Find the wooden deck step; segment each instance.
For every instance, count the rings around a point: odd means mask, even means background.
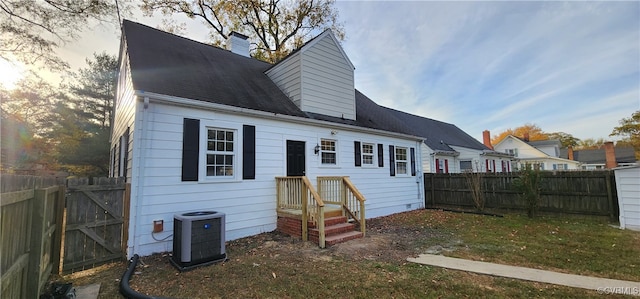
[[[325,227],[326,227],[341,223],[345,223],[347,222],[347,218],[344,216],[338,216],[334,217],[329,217],[324,219]],[[310,229],[316,227],[314,223],[310,221],[307,223],[309,223],[308,226]]]
[[[325,237],[325,242],[327,246],[335,245],[336,244],[363,237],[363,233],[362,232],[354,231],[345,232],[345,233]]]
[[[355,225],[351,223],[338,223],[340,224],[335,224],[330,226],[326,226],[325,229],[325,235],[326,237],[351,231],[354,231]],[[314,228],[309,230],[309,237],[314,239],[314,240],[318,238],[319,234],[319,230],[318,228]]]

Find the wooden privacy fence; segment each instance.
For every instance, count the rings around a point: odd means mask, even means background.
[[[88,185],[89,179],[66,179],[28,176],[2,175],[0,182],[0,220],[1,228],[0,261],[1,287],[0,298],[37,298],[51,273],[66,273],[87,269],[115,259],[123,259],[126,246],[128,225],[129,185],[121,178],[94,178],[94,185]]]
[[[63,221],[64,199],[64,186],[61,181],[54,178],[41,178],[29,176],[8,176],[3,175],[2,179],[0,199],[1,207],[0,216],[2,239],[0,247],[1,290],[0,298],[36,298],[52,272],[58,273],[60,268],[61,226]]]
[[[67,273],[89,269],[113,260],[121,259],[125,257],[128,228],[129,194],[129,189],[123,178],[102,178],[94,179],[94,185],[89,185],[89,179],[68,179],[63,264],[63,273]]]
[[[618,209],[617,194],[615,188],[615,178],[612,171],[579,171],[561,172],[541,171],[541,198],[539,210],[545,212],[590,215],[609,216],[612,220],[616,220],[619,213]],[[442,207],[475,208],[473,197],[468,178],[469,174],[436,174],[424,173],[425,193],[425,207]],[[513,181],[518,177],[518,173],[482,173],[480,178],[481,186],[481,193],[485,200],[485,208],[527,210],[527,204],[524,199],[520,199],[519,193],[512,185]]]

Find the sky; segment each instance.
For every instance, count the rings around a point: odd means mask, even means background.
[[[640,109],[640,2],[575,2],[505,2],[501,1],[485,2],[420,2],[339,1],[335,4],[347,35],[342,45],[355,67],[355,84],[357,89],[381,105],[453,124],[480,141],[484,130],[490,130],[492,135],[527,124],[535,124],[546,132],[565,132],[581,139],[591,138],[620,139],[608,136],[621,119]],[[85,31],[81,39],[62,48],[59,52],[74,68],[84,67],[84,61],[95,53],[105,52],[118,55],[119,41],[116,30],[106,26],[94,26]],[[175,20],[187,23],[186,38],[207,42],[207,27],[176,15]],[[147,18],[136,12],[131,19],[156,28],[161,22],[159,17]]]

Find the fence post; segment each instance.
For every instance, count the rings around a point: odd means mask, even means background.
[[[64,224],[64,212],[66,200],[65,196],[66,190],[64,185],[60,185],[56,195],[56,202],[54,203],[55,215],[55,225],[56,225],[54,238],[53,242],[52,263],[52,267],[53,271],[57,274],[62,274],[62,262],[61,264],[62,256],[62,240],[64,233],[65,229]]]
[[[613,202],[613,198],[611,182],[611,171],[607,170],[605,175],[606,185],[607,195],[608,199],[609,211],[610,221],[616,221],[614,208],[615,206]]]
[[[125,187],[123,207],[123,221],[122,236],[122,251],[124,254],[126,260],[128,257],[128,252],[127,254],[128,246],[129,226],[130,210],[130,206],[131,184],[126,182]],[[277,193],[277,198],[280,198],[280,194],[279,185],[278,181],[276,185],[278,190]],[[279,205],[277,208],[279,209]]]
[[[31,228],[32,227],[30,245],[29,262],[27,267],[28,275],[28,279],[26,282],[27,298],[39,298],[41,279],[42,250],[44,229],[44,212],[47,195],[46,189],[36,189],[34,192],[34,199],[32,207]]]

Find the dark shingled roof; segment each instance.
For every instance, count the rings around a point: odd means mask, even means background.
[[[314,113],[301,111],[270,79],[264,72],[273,65],[255,59],[235,54],[230,51],[184,38],[137,23],[126,20],[123,23],[123,35],[127,45],[133,88],[137,90],[274,113],[301,117],[399,133],[427,138],[425,144],[434,150],[455,151],[447,145],[452,145],[481,150],[489,150],[484,145],[454,125],[380,106],[360,92],[355,89],[356,111],[356,121]]]
[[[454,151],[449,145],[481,150],[489,150],[486,146],[460,129],[455,125],[415,115],[389,108],[383,108],[400,119],[403,119],[409,128],[408,134],[420,136],[426,138],[425,142],[431,149],[445,151]]]
[[[131,75],[134,89],[149,92],[263,111],[295,116],[305,116],[302,112],[270,79],[264,72],[271,64],[232,53],[226,50],[187,39],[140,24],[125,20],[122,25],[130,61]]]
[[[606,156],[604,147],[595,149],[574,150],[574,160],[582,163],[591,164],[606,164]],[[634,147],[615,147],[614,149],[617,163],[632,163],[636,162]],[[560,157],[563,158],[568,159],[568,148],[563,148],[560,152]]]

